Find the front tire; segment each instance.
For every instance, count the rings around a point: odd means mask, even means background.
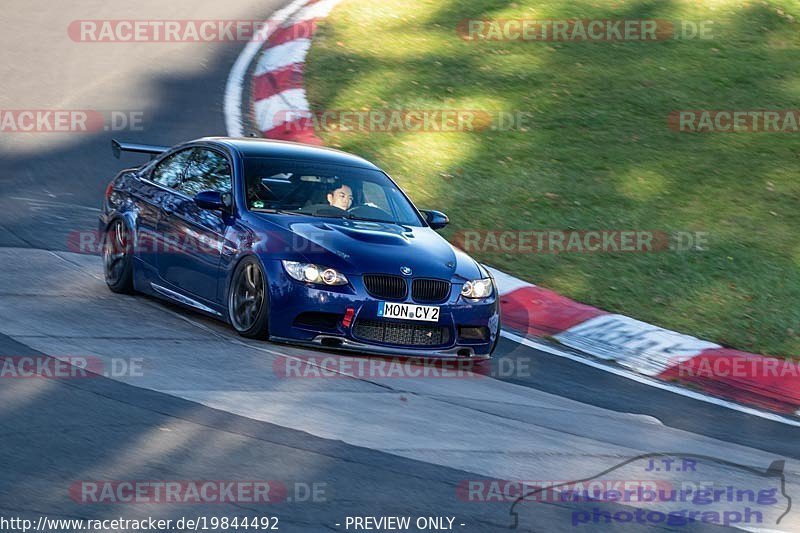
[[[133,268],[132,243],[128,229],[123,220],[117,218],[108,227],[104,236],[103,245],[103,260],[105,281],[112,292],[126,294],[134,293],[133,282]]]
[[[254,256],[248,256],[239,262],[232,277],[228,297],[228,314],[229,321],[239,335],[249,338],[263,339],[268,337],[268,295],[266,278],[259,262]]]

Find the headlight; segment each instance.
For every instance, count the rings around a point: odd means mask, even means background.
[[[480,299],[490,297],[493,291],[491,278],[480,279],[468,281],[462,286],[461,295],[467,298],[474,299]]]
[[[345,276],[334,269],[314,264],[289,261],[284,260],[282,263],[289,276],[296,280],[304,282],[333,286],[345,285],[349,282]]]

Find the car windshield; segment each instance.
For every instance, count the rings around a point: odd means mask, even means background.
[[[244,166],[247,206],[252,211],[292,213],[321,217],[343,218],[419,226],[423,224],[414,207],[392,181],[380,171],[355,167],[265,158],[244,158]]]

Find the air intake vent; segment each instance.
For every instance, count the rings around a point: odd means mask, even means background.
[[[436,346],[448,344],[450,337],[449,329],[445,327],[421,324],[409,324],[370,320],[361,320],[356,322],[353,331],[354,336],[360,339],[388,344],[406,346]]]
[[[406,298],[407,293],[407,284],[405,279],[399,276],[383,275],[375,275],[369,274],[363,276],[364,285],[367,291],[376,298],[401,300]]]
[[[415,301],[427,303],[441,302],[447,299],[450,293],[450,281],[431,279],[415,279],[412,283],[412,297]]]
[[[333,330],[336,329],[338,322],[342,319],[342,315],[330,313],[316,312],[305,312],[298,315],[294,320],[293,325],[296,326],[309,328],[318,330],[323,329]]]

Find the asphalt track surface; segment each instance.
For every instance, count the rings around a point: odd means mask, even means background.
[[[785,459],[786,493],[798,498],[799,429],[673,394],[503,339],[492,365],[497,378],[282,378],[276,371],[290,357],[326,354],[274,344],[243,341],[225,325],[153,299],[113,295],[103,285],[98,257],[70,252],[70,234],[94,229],[103,188],[118,169],[141,161],[133,156],[117,161],[110,156],[109,138],[169,145],[190,138],[225,133],[222,100],[227,75],[244,43],[75,43],[65,34],[68,23],[78,19],[181,19],[189,8],[193,19],[263,19],[282,3],[245,0],[224,2],[63,2],[55,10],[51,2],[14,0],[6,5],[0,43],[6,56],[0,67],[0,109],[84,109],[144,111],[144,132],[1,134],[0,143],[0,355],[90,356],[109,363],[112,358],[143,361],[143,371],[134,375],[73,379],[0,379],[0,515],[22,517],[135,518],[197,516],[279,516],[282,531],[344,530],[346,516],[455,516],[455,529],[466,531],[508,531],[511,502],[470,502],[458,497],[457,488],[468,479],[569,480],[588,478],[637,455],[658,452],[704,455],[764,470],[775,460]],[[290,487],[324,486],[322,498],[269,504],[86,504],[71,500],[68,487],[82,480],[246,480],[278,480]],[[571,524],[575,513],[599,506],[585,502],[526,502],[519,507],[519,531],[606,530],[716,530],[725,528],[699,523],[674,528],[661,524]],[[742,468],[710,466],[707,476],[719,483],[755,483]],[[776,509],[760,528],[787,531],[800,530],[800,518],[792,511],[775,526]],[[602,503],[601,508],[614,511],[631,509],[640,504]],[[642,471],[618,473],[614,479],[641,479]]]

